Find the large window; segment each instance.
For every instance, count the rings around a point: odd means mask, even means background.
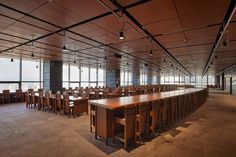
[[[23,91],[27,91],[28,89],[32,89],[36,90],[40,88],[41,86],[41,79],[40,75],[42,74],[40,71],[42,66],[40,61],[34,61],[26,60],[22,60],[22,86],[21,86]]]
[[[133,76],[132,72],[131,72],[128,70],[121,70],[120,75],[120,82],[121,86],[125,86],[132,85],[132,84],[133,80],[132,82]]]
[[[43,84],[43,75],[42,68],[43,70],[42,62],[39,60],[26,60],[13,58],[15,59],[12,62],[10,58],[0,58],[0,92],[5,89],[9,89],[11,92],[15,92],[15,90],[20,88],[24,91],[31,88],[32,89],[37,90],[38,88],[42,88]]]
[[[14,58],[14,62],[10,62],[12,61],[8,58],[0,58],[0,81],[20,81],[20,63],[19,65],[20,61],[15,59]]]
[[[140,72],[140,85],[147,85],[147,81],[148,77],[145,69],[141,69]]]
[[[73,87],[71,88],[80,87],[87,87],[104,86],[106,85],[105,72],[106,72],[104,69],[100,68],[92,67],[88,67],[84,66],[80,67],[74,65],[70,65],[65,63],[63,65],[63,86],[64,88]]]

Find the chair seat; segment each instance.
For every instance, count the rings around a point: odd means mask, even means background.
[[[125,118],[115,117],[114,120],[115,118],[115,123],[122,124],[120,125],[125,125]]]

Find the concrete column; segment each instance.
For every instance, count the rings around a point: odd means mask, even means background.
[[[108,70],[107,68],[106,73],[106,86],[111,87],[115,87],[120,86],[120,69],[112,70]]]
[[[230,94],[232,94],[232,81],[233,83],[232,79],[232,75],[230,78],[230,85],[229,83],[230,89]]]
[[[140,85],[140,70],[134,70],[133,73],[133,85]]]
[[[221,89],[224,90],[225,88],[225,84],[224,71],[221,76],[222,82],[222,84]]]
[[[62,91],[62,62],[54,61],[44,61],[43,68],[43,88],[47,90],[51,90],[54,94],[57,91]]]

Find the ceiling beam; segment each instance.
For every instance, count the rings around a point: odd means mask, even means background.
[[[115,0],[110,0],[110,2],[114,4],[116,7],[122,11],[124,15],[126,15],[137,27],[138,25],[138,28],[142,30],[147,36],[152,38],[152,42],[153,41],[164,50],[167,54],[167,55],[171,57],[171,59],[172,59],[184,69],[188,74],[192,75],[191,72],[190,72],[171,54],[171,52],[170,52],[157,40],[156,40],[154,36],[140,24],[137,20],[138,19],[135,19],[123,6],[122,7],[120,3]]]
[[[224,33],[228,26],[233,16],[236,9],[236,0],[231,0],[231,1],[228,7],[227,11],[220,28],[217,35],[211,51],[209,56],[205,65],[202,73],[202,77],[206,74],[209,68],[209,64],[211,59],[214,54],[214,53],[216,50],[224,34]]]

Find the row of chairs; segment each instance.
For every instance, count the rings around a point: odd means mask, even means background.
[[[11,95],[10,90],[3,90],[2,95],[0,95],[0,102],[1,104],[10,103],[12,102],[11,97]],[[14,102],[23,102],[24,100],[24,94],[20,88],[19,90],[15,90],[17,91],[12,95],[12,97],[14,100]]]
[[[202,105],[203,105],[206,100],[208,93],[206,90],[198,92],[182,95],[165,99],[142,103],[139,104],[129,105],[123,108],[121,112],[116,112],[116,116],[115,114],[112,125],[112,140],[118,140],[124,143],[124,148],[127,149],[128,141],[134,137],[135,142],[140,143],[143,137],[147,137],[149,135],[153,135],[162,131],[170,128],[174,124],[179,121],[185,118],[198,109]]]
[[[74,118],[79,116],[79,113],[74,111],[76,110],[74,102],[69,100],[69,93],[65,92],[61,95],[61,93],[59,90],[52,98],[52,94],[51,91],[40,91],[38,95],[39,96],[35,96],[35,92],[28,92],[30,91],[26,92],[26,108],[36,109],[47,112],[62,115],[67,115],[68,117],[73,116]],[[83,99],[84,97],[86,101],[82,102],[87,104],[87,100],[83,95]],[[73,97],[76,98],[79,96],[75,94]]]

